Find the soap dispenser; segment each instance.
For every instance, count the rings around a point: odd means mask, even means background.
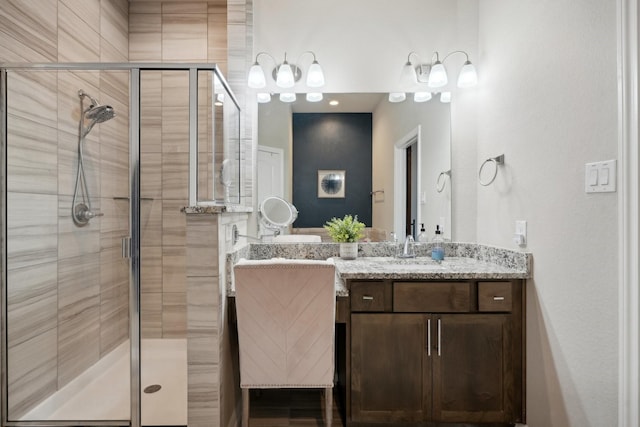
[[[424,223],[422,223],[421,226],[420,232],[418,236],[418,242],[421,243],[427,243],[429,240],[429,238],[425,230]]]
[[[436,225],[435,235],[432,242],[433,242],[432,250],[431,255],[432,253],[432,259],[438,262],[444,260],[444,247],[443,245],[444,241],[442,237],[441,232],[439,225]]]

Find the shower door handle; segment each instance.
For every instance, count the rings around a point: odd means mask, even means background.
[[[128,237],[123,237],[121,242],[122,246],[122,258],[127,259],[131,258],[131,238],[127,236]]]

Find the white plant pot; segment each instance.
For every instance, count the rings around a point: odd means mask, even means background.
[[[339,248],[340,258],[347,260],[352,260],[357,258],[358,250],[358,242],[349,242],[347,243],[341,243]]]

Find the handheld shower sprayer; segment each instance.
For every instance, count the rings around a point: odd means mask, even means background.
[[[75,187],[72,205],[72,217],[75,224],[81,227],[87,225],[90,219],[104,214],[93,211],[91,205],[90,196],[84,169],[83,145],[86,137],[96,124],[105,122],[115,117],[115,111],[110,105],[102,105],[93,97],[82,90],[78,90],[78,95],[80,99],[80,110],[78,144],[78,164]],[[84,98],[88,98],[92,103],[85,109],[84,106]],[[78,202],[78,194],[83,201]],[[85,126],[87,119],[90,123]]]

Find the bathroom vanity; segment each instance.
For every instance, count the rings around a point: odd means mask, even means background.
[[[525,282],[531,275],[531,255],[476,245],[449,244],[445,261],[437,263],[424,256],[411,259],[399,259],[381,255],[380,246],[361,249],[366,255],[350,261],[334,259],[338,273],[336,319],[338,394],[344,407],[345,422],[347,426],[398,425],[445,426],[452,424],[506,426],[525,422]],[[252,257],[283,256],[287,245],[267,249],[257,244]],[[298,257],[313,257],[298,246]]]

